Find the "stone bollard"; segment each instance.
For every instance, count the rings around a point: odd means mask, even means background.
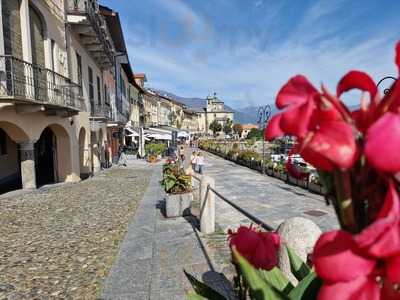
[[[300,217],[296,217],[285,220],[278,228],[277,231],[281,238],[281,246],[278,253],[279,262],[278,266],[286,276],[293,284],[297,284],[297,279],[292,275],[288,256],[285,245],[291,248],[305,263],[307,260],[307,255],[311,253],[315,244],[322,232],[320,228],[312,221],[308,219]]]
[[[215,188],[215,182],[213,178],[202,175],[200,183],[200,231],[206,234],[210,234],[215,232],[215,195],[212,191],[208,189],[208,186]]]

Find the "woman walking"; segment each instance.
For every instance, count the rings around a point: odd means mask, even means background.
[[[193,171],[197,172],[196,171],[196,160],[197,156],[195,151],[193,151],[191,155],[190,160]]]
[[[201,152],[199,152],[196,159],[196,163],[198,167],[198,173],[203,174],[204,162],[204,158]]]

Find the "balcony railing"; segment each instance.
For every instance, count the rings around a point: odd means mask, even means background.
[[[91,113],[91,117],[110,120],[112,119],[112,114],[111,109],[112,108],[107,105],[103,105],[99,106],[100,105],[94,105],[96,106],[92,107]]]
[[[97,37],[103,46],[105,52],[107,56],[111,63],[113,62],[114,53],[114,49],[112,43],[110,42],[111,36],[108,30],[107,24],[105,20],[100,11],[99,6],[97,0],[67,0],[67,8],[68,14],[86,16],[94,31]]]
[[[24,102],[29,102],[39,104],[44,104],[58,106],[80,110],[82,109],[82,103],[80,95],[80,86],[69,79],[53,71],[27,62],[11,56],[0,56],[0,99],[12,99]]]

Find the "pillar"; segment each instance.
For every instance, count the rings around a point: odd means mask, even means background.
[[[35,166],[34,145],[34,141],[27,141],[25,142],[19,143],[19,147],[21,160],[21,175],[22,185],[23,189],[36,189],[36,175]]]
[[[215,180],[208,176],[202,175],[200,183],[200,231],[206,234],[210,234],[215,232],[215,195],[212,191],[208,189],[208,186],[215,188]]]
[[[93,173],[96,173],[100,171],[101,170],[101,166],[100,157],[99,148],[98,144],[92,144],[92,153],[93,169]]]

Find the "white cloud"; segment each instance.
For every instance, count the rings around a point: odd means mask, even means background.
[[[175,17],[179,21],[196,26],[203,26],[205,22],[203,18],[198,14],[189,6],[185,2],[181,0],[159,0],[158,2],[159,6],[171,16]]]
[[[272,103],[279,88],[292,76],[299,73],[306,75],[317,87],[322,81],[334,92],[338,81],[349,69],[358,69],[365,70],[373,76],[376,81],[387,75],[393,75],[397,73],[393,62],[394,52],[395,34],[378,32],[371,33],[367,39],[355,42],[350,33],[346,33],[345,37],[335,34],[328,38],[326,28],[320,27],[305,30],[305,23],[301,21],[302,24],[295,33],[288,36],[282,41],[268,46],[266,50],[259,47],[257,42],[258,36],[249,37],[246,43],[242,43],[233,47],[228,43],[217,43],[218,47],[206,44],[200,44],[195,41],[179,48],[171,49],[168,45],[158,44],[154,47],[146,43],[128,45],[135,71],[146,72],[149,80],[148,85],[154,87],[167,90],[181,96],[196,97],[205,97],[210,91],[216,91],[220,97],[230,105],[238,107],[242,106]],[[319,1],[305,14],[317,19],[337,11],[343,3],[335,4],[330,1]],[[168,8],[170,14],[181,15],[194,15],[202,20],[197,14],[181,1],[171,1],[173,8]],[[309,43],[316,37],[322,38],[318,43]],[[352,103],[356,103],[359,99],[351,99]],[[214,39],[206,42],[213,45]],[[338,26],[333,30],[341,30]]]

